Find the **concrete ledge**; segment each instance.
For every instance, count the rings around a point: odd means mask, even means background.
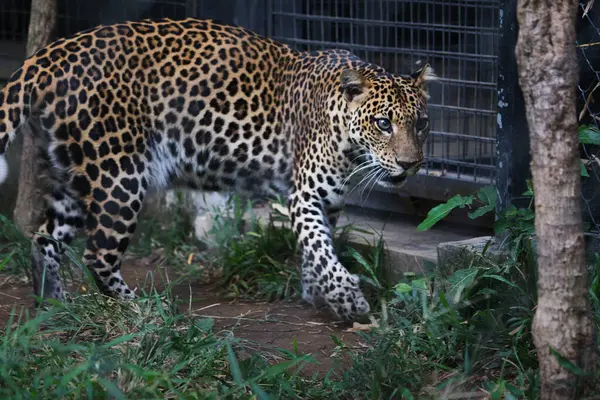
[[[508,247],[500,247],[501,239],[491,236],[482,236],[465,240],[440,243],[437,248],[437,262],[436,275],[442,283],[457,270],[469,267],[479,257],[484,255],[486,260],[496,264],[505,263],[510,257]],[[595,263],[596,255],[600,253],[600,235],[585,234],[585,248],[586,262],[590,271],[595,268]],[[532,240],[535,241],[537,237],[533,236]]]
[[[440,243],[437,247],[437,254],[436,283],[442,287],[449,277],[456,271],[461,269],[468,268],[485,252],[485,258],[490,261],[496,263],[501,263],[507,260],[509,256],[506,250],[500,248],[497,238],[490,236],[482,236],[464,240]]]

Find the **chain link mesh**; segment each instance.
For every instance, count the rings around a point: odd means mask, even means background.
[[[600,144],[597,140],[600,136],[600,5],[594,5],[594,0],[588,0],[580,3],[577,25],[577,49],[580,74],[578,89],[578,102],[577,107],[580,129],[580,138],[582,132],[587,132],[589,138],[581,146],[582,182],[582,191],[581,195],[583,216],[586,226],[586,230],[598,233],[600,229]]]

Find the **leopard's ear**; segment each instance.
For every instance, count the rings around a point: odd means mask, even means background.
[[[410,77],[413,81],[413,84],[422,90],[427,92],[427,82],[434,81],[438,79],[437,75],[434,72],[432,67],[427,62],[423,67],[412,73]]]
[[[357,105],[362,103],[366,98],[371,85],[367,78],[358,70],[348,69],[342,72],[340,79],[340,85],[345,100],[352,105]]]

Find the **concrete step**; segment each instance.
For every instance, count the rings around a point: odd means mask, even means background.
[[[364,209],[348,208],[340,220],[340,224],[349,223],[362,229],[371,232],[371,234],[352,237],[350,242],[357,245],[364,244],[366,238],[370,244],[376,243],[381,234],[386,246],[386,259],[394,280],[401,279],[405,272],[414,272],[420,274],[426,272],[432,272],[431,268],[437,264],[437,248],[440,243],[466,240],[478,234],[481,230],[449,224],[441,224],[430,230],[422,232],[417,231],[417,226],[423,219],[410,216],[397,214],[376,212]]]

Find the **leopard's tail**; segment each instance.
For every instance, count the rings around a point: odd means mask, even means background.
[[[8,164],[6,160],[5,154],[11,141],[15,138],[20,127],[26,123],[32,112],[32,106],[35,88],[34,84],[37,80],[38,76],[38,71],[35,67],[31,68],[30,63],[26,62],[23,66],[13,73],[5,87],[0,92],[0,185],[4,182],[8,176]]]

